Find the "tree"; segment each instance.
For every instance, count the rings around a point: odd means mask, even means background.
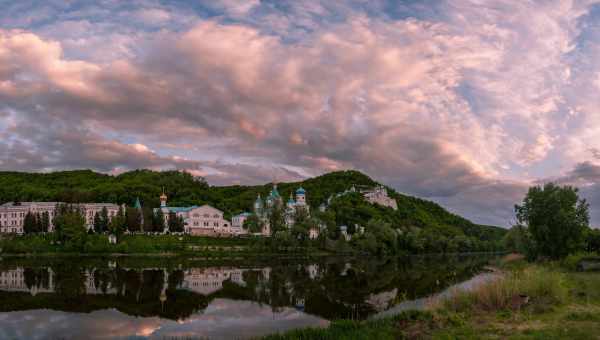
[[[30,234],[36,232],[35,219],[33,213],[29,212],[27,212],[24,218],[23,225],[23,232],[26,234]]]
[[[100,213],[100,219],[99,223],[101,232],[103,233],[107,231],[109,226],[110,220],[110,219],[108,215],[108,211],[106,207],[103,207]]]
[[[143,223],[142,230],[145,232],[150,232],[154,231],[154,214],[151,208],[150,207],[145,205],[142,209],[143,219]]]
[[[41,228],[40,232],[46,233],[49,231],[50,227],[50,220],[49,213],[46,211],[42,213],[41,218]]]
[[[261,222],[258,217],[254,214],[253,214],[247,218],[246,219],[243,224],[243,228],[249,232],[250,233],[259,233],[261,232],[263,227]]]
[[[586,238],[586,250],[590,252],[594,252],[599,253],[600,251],[600,230],[596,229],[588,229],[586,233],[585,240]]]
[[[578,189],[570,186],[558,186],[551,182],[542,186],[535,186],[530,188],[521,205],[515,205],[516,216],[519,223],[526,226],[533,239],[536,255],[546,256],[555,259],[563,258],[572,253],[583,248],[583,235],[589,224],[589,205],[584,199],[580,199],[578,195]]]
[[[379,255],[395,253],[397,250],[397,244],[398,240],[397,233],[391,228],[391,224],[381,220],[370,220],[365,227],[366,231],[363,237],[357,240],[357,244],[364,250],[372,254],[377,254]]]
[[[110,220],[109,227],[109,231],[116,236],[118,240],[125,230],[126,221],[124,212],[122,207],[119,207],[119,209],[116,215]]]
[[[164,214],[163,213],[161,209],[156,209],[156,211],[153,215],[152,224],[152,231],[161,233],[164,232],[165,226]]]
[[[503,239],[504,247],[506,250],[519,253],[526,255],[528,258],[535,257],[535,245],[533,244],[532,237],[528,230],[525,226],[519,225],[514,225],[508,232]]]
[[[291,229],[291,234],[293,238],[300,241],[304,241],[308,240],[309,236],[309,232],[310,228],[318,225],[318,223],[310,218],[307,211],[303,209],[298,209],[294,215],[294,224]]]
[[[99,234],[102,233],[103,229],[102,228],[102,224],[101,220],[100,213],[96,212],[94,216],[93,223],[93,230],[94,232]]]
[[[280,204],[277,203],[272,206],[269,216],[269,223],[272,235],[280,231],[287,231],[287,227],[285,222],[285,218],[283,210]]]
[[[141,230],[141,226],[142,218],[139,209],[131,207],[126,208],[126,222],[127,230],[131,232],[137,232]]]
[[[57,233],[57,237],[60,241],[65,242],[66,245],[75,249],[82,249],[85,243],[87,236],[87,230],[85,218],[79,209],[75,208],[71,205],[60,205],[57,209],[54,221],[54,223]]]
[[[177,215],[174,211],[170,211],[168,216],[168,228],[170,232],[183,232],[184,230],[184,222],[182,217]]]

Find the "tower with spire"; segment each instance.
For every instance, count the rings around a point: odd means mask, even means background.
[[[166,207],[167,205],[167,195],[165,193],[164,186],[162,189],[162,193],[160,197],[160,206],[162,207]]]

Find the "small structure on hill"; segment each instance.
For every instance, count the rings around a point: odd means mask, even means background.
[[[370,190],[362,191],[364,198],[369,202],[373,204],[378,204],[384,206],[389,207],[395,210],[398,209],[396,200],[388,196],[387,189],[383,186],[379,186]]]

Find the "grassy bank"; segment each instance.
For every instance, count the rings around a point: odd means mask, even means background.
[[[87,235],[84,243],[76,247],[70,244],[60,244],[51,233],[43,235],[29,235],[6,237],[0,240],[0,255],[21,255],[38,256],[70,254],[105,255],[109,254],[122,255],[158,255],[162,256],[175,255],[191,255],[213,257],[259,256],[267,254],[298,255],[309,255],[313,256],[329,254],[316,247],[310,245],[302,247],[270,247],[266,240],[261,238],[216,238],[185,235],[124,235],[117,244],[111,244],[106,235]]]
[[[435,302],[425,311],[408,312],[382,320],[354,321],[335,321],[326,329],[315,329],[297,330],[286,334],[269,336],[265,339],[458,339],[583,339],[599,338],[600,334],[600,272],[573,272],[572,260],[561,263],[528,264],[520,260],[502,263],[503,277],[497,280],[486,283],[469,292],[459,292],[444,300]]]

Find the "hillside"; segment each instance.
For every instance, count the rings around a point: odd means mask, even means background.
[[[253,202],[258,194],[267,195],[273,185],[211,187],[201,178],[193,177],[189,173],[174,171],[157,172],[148,170],[137,170],[113,176],[85,170],[38,174],[14,172],[0,172],[0,202],[16,200],[25,201],[108,202],[132,204],[138,196],[143,204],[155,207],[159,205],[158,197],[164,187],[169,198],[169,206],[210,204],[226,212],[227,216],[251,209]],[[497,241],[505,234],[505,230],[497,227],[477,225],[464,218],[449,212],[436,203],[398,193],[392,189],[388,188],[390,196],[397,200],[399,209],[395,211],[391,209],[372,205],[365,202],[359,194],[347,195],[335,200],[326,214],[322,218],[338,225],[345,224],[351,226],[355,224],[365,225],[370,219],[380,219],[390,223],[395,227],[432,229],[437,233],[452,237],[462,234],[484,241]],[[339,171],[293,183],[280,183],[278,187],[281,195],[286,198],[299,186],[306,188],[309,203],[314,210],[331,195],[346,190],[352,185],[372,187],[379,184],[359,171]]]

